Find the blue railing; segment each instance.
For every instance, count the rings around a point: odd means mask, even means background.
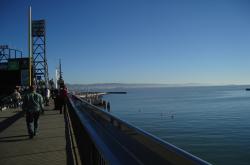
[[[211,164],[177,147],[154,136],[121,120],[113,115],[102,110],[97,107],[90,104],[77,96],[69,95],[69,111],[75,135],[80,153],[80,156],[83,163],[88,164],[113,164],[115,165],[122,164],[126,165],[133,164],[174,165],[208,165]]]

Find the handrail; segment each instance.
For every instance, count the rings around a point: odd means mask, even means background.
[[[73,95],[69,95],[69,99],[72,109],[76,113],[75,117],[77,117],[82,125],[83,130],[84,129],[97,153],[100,155],[102,161],[106,164],[160,164],[183,165],[181,164],[190,165],[209,165],[211,164],[187,152],[140,129],[133,126],[109,113],[108,113],[97,107],[90,104],[82,99],[78,97]],[[82,131],[78,129],[77,132]]]

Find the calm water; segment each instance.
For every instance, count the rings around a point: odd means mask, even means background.
[[[111,102],[111,110],[113,114],[126,121],[183,149],[213,164],[224,165],[250,165],[250,91],[245,91],[245,86],[223,86],[221,87],[186,87],[164,88],[148,88],[126,89],[122,89],[122,91],[128,91],[127,95],[110,95],[104,97]]]

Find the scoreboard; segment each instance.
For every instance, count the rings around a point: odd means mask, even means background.
[[[28,86],[29,84],[29,58],[17,58],[13,59],[9,59],[8,62],[2,63],[0,63],[0,94],[8,94],[12,92],[16,86]]]

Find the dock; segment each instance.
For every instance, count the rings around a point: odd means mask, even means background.
[[[18,106],[12,97],[5,98],[13,93],[13,89],[20,91],[25,92],[28,86],[34,85],[38,85],[41,93],[49,99],[48,89],[58,89],[66,87],[62,76],[61,61],[59,59],[59,70],[56,71],[56,81],[54,82],[49,80],[47,57],[46,28],[46,19],[33,20],[31,7],[30,5],[28,15],[28,56],[24,57],[22,51],[12,48],[7,45],[0,45],[0,77],[3,77],[0,84],[0,165],[82,165],[153,165],[209,165],[211,164],[183,150],[120,119],[109,112],[109,104],[102,100],[102,95],[113,94],[126,94],[126,92],[84,92],[76,94],[72,93],[67,93],[67,110],[61,115],[58,110],[53,110],[54,106],[52,102],[49,106],[45,106],[45,113],[40,115],[38,133],[34,138],[30,139],[27,131],[25,113],[19,108],[5,108],[11,105]],[[58,91],[55,95],[57,99]],[[101,105],[106,108],[100,108]]]
[[[149,165],[178,165],[182,164],[191,165],[209,165],[211,164],[175,146],[152,135],[114,116],[108,112],[98,107],[91,104],[86,100],[77,96],[72,94],[68,94],[67,109],[64,114],[60,114],[58,110],[53,110],[53,105],[46,107],[45,114],[40,116],[39,133],[33,139],[29,139],[27,131],[24,113],[19,109],[10,109],[0,112],[0,165],[11,165],[15,164],[22,165],[39,165],[43,164],[50,165],[79,165],[83,164],[92,165],[128,165],[126,164],[140,165],[144,164]]]
[[[34,165],[39,164],[54,165],[58,164],[59,165],[74,164],[72,153],[72,147],[70,147],[69,133],[70,133],[64,114],[60,114],[58,110],[54,110],[52,105],[45,108],[45,115],[40,115],[39,124],[39,130],[38,135],[33,138],[34,139],[29,139],[27,131],[25,117],[23,112],[19,109],[7,109],[4,111],[0,112],[0,164],[3,165]]]

